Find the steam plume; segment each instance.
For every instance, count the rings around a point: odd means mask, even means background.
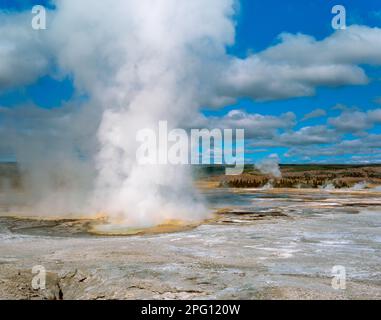
[[[234,28],[232,20],[234,0],[213,0],[206,2],[202,0],[185,1],[165,0],[160,1],[140,0],[113,0],[111,6],[107,1],[73,0],[58,0],[54,11],[49,13],[47,30],[39,34],[35,52],[44,68],[36,68],[30,71],[31,75],[44,71],[49,64],[57,64],[60,74],[70,74],[73,78],[77,91],[87,95],[87,102],[81,104],[80,116],[72,116],[73,123],[62,121],[67,115],[58,115],[57,120],[62,124],[63,136],[59,139],[45,132],[44,139],[29,139],[43,144],[45,140],[61,142],[48,154],[35,150],[33,161],[21,161],[29,156],[21,153],[30,151],[31,147],[21,146],[19,157],[27,175],[30,189],[38,188],[42,207],[49,205],[49,210],[59,203],[62,210],[75,211],[104,212],[113,220],[133,226],[150,226],[169,219],[193,220],[205,217],[207,213],[192,185],[190,173],[186,167],[163,165],[144,167],[137,164],[136,153],[136,131],[145,128],[155,129],[160,120],[168,120],[169,129],[182,126],[197,116],[199,106],[207,102],[213,103],[211,79],[226,58],[225,46],[234,42]],[[54,193],[56,182],[50,179],[52,173],[59,174],[71,173],[68,178],[71,182],[60,188],[64,193]],[[93,135],[87,134],[90,147],[84,142],[80,148],[81,158],[76,154],[81,128],[94,128]],[[37,37],[27,27],[17,26],[22,29],[16,36],[19,43],[25,38]],[[71,199],[67,194],[80,195]],[[75,204],[65,208],[65,203]],[[82,170],[89,167],[94,170]],[[70,127],[75,122],[75,129]]]
[[[280,160],[277,154],[271,154],[270,156],[264,159],[263,159],[255,164],[255,168],[256,168],[262,173],[270,175],[275,178],[280,178],[282,175],[279,166],[279,160]]]

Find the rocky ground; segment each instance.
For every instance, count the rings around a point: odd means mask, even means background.
[[[205,193],[216,213],[215,217],[207,222],[179,232],[110,237],[92,235],[87,232],[93,222],[88,220],[68,220],[44,221],[6,217],[0,218],[0,298],[7,299],[239,299],[381,299],[381,193],[364,191],[352,192],[341,192],[290,190],[211,190]],[[32,290],[32,267],[42,265],[47,270],[47,284],[45,290]],[[334,289],[332,285],[332,268],[335,264],[346,268],[346,290]]]

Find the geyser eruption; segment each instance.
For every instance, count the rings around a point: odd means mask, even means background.
[[[31,37],[38,40],[36,45],[41,59],[53,64],[60,74],[68,74],[73,77],[76,90],[87,97],[86,103],[82,103],[80,120],[76,120],[76,128],[93,126],[97,128],[93,135],[97,140],[94,148],[86,148],[87,154],[81,158],[95,169],[94,179],[87,179],[86,191],[80,205],[73,207],[83,211],[106,214],[111,221],[135,227],[145,227],[159,224],[168,220],[190,220],[201,219],[207,216],[207,212],[193,186],[188,166],[162,164],[142,166],[136,158],[136,131],[146,128],[156,129],[159,121],[164,120],[168,122],[168,129],[185,127],[198,117],[198,108],[202,105],[220,102],[214,84],[222,70],[223,62],[229,59],[225,52],[225,47],[234,41],[234,27],[232,19],[234,8],[234,0],[189,1],[167,0],[156,1],[148,0],[114,0],[111,5],[104,1],[82,0],[57,0],[55,10],[49,12],[47,30]],[[20,42],[34,31],[24,26],[23,36],[14,40]],[[38,186],[39,169],[34,166],[34,185]],[[76,141],[75,134],[67,136],[69,141]],[[78,168],[78,176],[82,175],[81,164]],[[65,130],[72,131],[69,121]],[[64,163],[65,157],[60,153],[60,161]],[[46,199],[51,195],[43,194]]]
[[[274,178],[280,178],[282,175],[279,166],[279,162],[280,160],[278,155],[276,154],[272,154],[265,158],[259,161],[255,164],[255,168],[259,170],[262,173],[267,174]]]
[[[280,170],[279,163],[280,160],[278,155],[276,154],[272,154],[265,158],[259,161],[255,164],[255,168],[261,172],[262,173],[270,176],[270,180],[261,188],[265,190],[272,189],[273,187],[274,178],[281,178],[282,174]]]
[[[136,153],[137,146],[136,139],[137,132],[144,128],[156,129],[159,120],[166,120],[172,128],[184,125],[190,118],[195,117],[203,98],[203,69],[206,63],[213,63],[213,59],[219,60],[224,53],[224,45],[231,40],[231,32],[224,34],[219,25],[230,27],[231,4],[227,1],[205,7],[204,1],[128,1],[119,1],[110,14],[110,18],[121,17],[117,21],[119,31],[117,45],[111,42],[107,51],[115,51],[115,59],[122,59],[114,73],[109,76],[113,78],[102,100],[105,105],[98,134],[100,150],[96,157],[96,166],[98,174],[96,181],[94,203],[97,210],[107,213],[112,220],[134,226],[151,226],[167,220],[197,220],[205,217],[207,212],[193,188],[189,168],[167,164],[141,165]],[[104,16],[99,19],[99,24],[103,24]],[[109,10],[108,6],[104,5],[104,10]],[[157,150],[162,153],[168,150]],[[106,23],[104,32],[108,28]]]

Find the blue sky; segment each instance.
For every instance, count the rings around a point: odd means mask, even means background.
[[[381,162],[381,149],[376,145],[372,145],[361,153],[346,149],[341,152],[329,152],[322,154],[311,150],[333,150],[344,141],[359,140],[359,144],[370,135],[376,136],[381,133],[380,123],[375,122],[356,132],[342,131],[332,125],[338,121],[330,120],[351,113],[360,117],[369,117],[367,112],[381,108],[380,101],[376,99],[381,96],[381,66],[365,64],[362,67],[370,80],[368,84],[357,85],[317,86],[314,94],[310,96],[292,97],[268,101],[251,97],[238,96],[236,101],[219,108],[203,107],[202,112],[206,117],[217,118],[224,118],[233,110],[240,110],[248,114],[257,114],[269,117],[278,117],[290,112],[295,115],[294,125],[286,130],[276,132],[277,138],[258,142],[254,135],[247,143],[248,151],[246,156],[248,160],[253,162],[274,153],[278,154],[282,162],[302,163],[300,162]],[[288,1],[272,0],[240,0],[240,12],[236,15],[236,35],[235,44],[227,48],[228,54],[243,59],[277,45],[281,41],[278,37],[280,33],[303,34],[313,36],[318,42],[335,33],[331,26],[332,15],[331,8],[338,2],[334,0],[292,0]],[[57,75],[44,75],[29,84],[0,90],[0,107],[11,109],[21,105],[32,104],[45,109],[60,108],[83,93],[76,92],[73,77],[66,75]],[[379,0],[343,0],[339,2],[347,8],[347,25],[362,25],[372,28],[381,26],[381,4]],[[331,134],[337,134],[338,140],[327,143],[296,144],[280,142],[272,143],[288,130],[295,132],[304,128],[322,126],[336,131]],[[11,14],[18,11],[29,10],[33,4],[41,4],[54,8],[48,1],[36,0],[22,1],[0,0],[0,9]],[[324,111],[324,115],[314,117],[304,116],[318,109]]]

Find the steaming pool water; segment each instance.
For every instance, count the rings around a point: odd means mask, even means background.
[[[0,216],[0,298],[73,298],[86,299],[173,298],[232,299],[236,298],[259,299],[264,298],[321,299],[381,298],[381,193],[366,191],[333,191],[298,189],[268,190],[204,189],[205,198],[215,213],[214,217],[197,225],[186,225],[174,222],[151,229],[125,233],[131,236],[103,236],[90,231],[103,221],[88,219],[43,220],[9,217],[9,212],[3,212]],[[30,289],[31,270],[34,265],[42,265],[48,272],[48,289],[43,292]],[[339,265],[346,268],[346,290],[337,290],[331,287],[332,268]],[[1,208],[5,211],[6,205],[2,203]]]

